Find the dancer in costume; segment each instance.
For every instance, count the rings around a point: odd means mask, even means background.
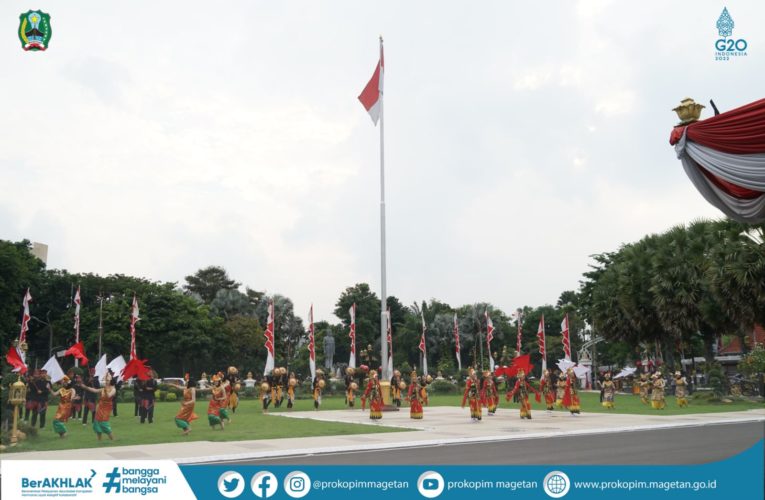
[[[395,404],[398,409],[401,405],[401,397],[402,383],[405,388],[405,384],[402,380],[400,370],[394,370],[393,375],[390,382],[391,392],[391,397],[393,404]]]
[[[73,407],[73,400],[75,393],[70,380],[68,376],[64,376],[61,382],[61,388],[53,394],[58,395],[60,399],[53,422],[53,428],[55,432],[59,434],[62,439],[67,433],[67,429],[65,425],[71,415]]]
[[[546,406],[546,412],[551,413],[554,408],[556,395],[554,391],[554,387],[551,376],[550,371],[546,369],[543,374],[540,380],[540,389],[544,397],[545,402]]]
[[[134,404],[134,415],[136,418],[140,418],[141,398],[141,391],[142,381],[137,378],[137,376],[132,376],[132,385]]]
[[[295,390],[297,386],[297,379],[294,372],[290,372],[288,383],[287,396],[288,400],[287,407],[289,411],[293,408],[295,399]]]
[[[140,392],[141,402],[139,410],[140,422],[142,424],[148,419],[149,424],[153,423],[154,410],[155,406],[156,391],[158,387],[157,374],[152,370],[150,379],[142,381]]]
[[[211,397],[208,406],[208,421],[210,426],[214,428],[216,425],[220,425],[221,430],[224,430],[224,421],[227,417],[225,410],[226,399],[225,390],[222,386],[221,378],[217,375],[213,375],[212,380]]]
[[[350,367],[346,367],[346,373],[344,378],[346,393],[345,402],[348,407],[353,408],[355,404],[355,392],[358,388],[358,385],[355,380],[354,368]]]
[[[363,398],[364,401],[368,400],[370,403],[370,419],[374,420],[378,420],[382,418],[383,399],[381,386],[380,385],[376,370],[371,370],[369,374],[369,381],[366,387]]]
[[[569,410],[572,416],[579,415],[581,411],[580,404],[580,400],[577,387],[578,380],[574,372],[573,368],[568,368],[566,373],[565,390],[563,401],[563,405]]]
[[[648,377],[646,373],[642,373],[640,376],[640,381],[639,385],[640,389],[640,399],[643,404],[649,404],[649,389],[651,385],[651,381],[648,381]]]
[[[499,400],[498,392],[496,382],[492,374],[488,370],[483,372],[483,379],[481,389],[481,399],[483,403],[487,408],[488,412],[487,415],[492,416],[494,415],[498,406]]]
[[[175,423],[178,428],[182,429],[182,435],[188,435],[191,431],[191,422],[199,417],[194,412],[196,397],[195,381],[187,377],[185,388],[183,390],[183,398],[179,412],[175,415]]]
[[[261,383],[259,387],[259,395],[262,405],[263,414],[268,413],[268,408],[271,402],[271,390],[269,381],[271,377],[266,376]]]
[[[116,383],[113,372],[109,370],[104,378],[104,384],[102,388],[95,388],[83,385],[83,389],[89,393],[98,395],[99,397],[95,412],[93,418],[93,428],[97,435],[98,441],[102,440],[102,435],[105,434],[113,441],[113,435],[110,423],[110,419],[112,411],[112,404],[113,400],[116,396]]]
[[[321,369],[317,369],[315,377],[312,384],[313,397],[314,401],[314,408],[318,411],[321,404],[321,395],[326,383],[324,379],[324,374]]]
[[[410,377],[410,381],[408,393],[408,399],[410,403],[410,419],[423,419],[423,409],[421,399],[420,401],[421,393],[420,380],[415,370],[412,370]]]
[[[279,367],[274,370],[274,393],[271,395],[274,399],[274,407],[276,408],[280,407],[283,401],[283,397],[284,387],[286,383],[286,368],[282,367]]]
[[[226,388],[228,399],[228,407],[234,414],[239,404],[239,398],[238,393],[241,389],[241,386],[237,368],[233,366],[230,366],[227,371],[226,380],[227,381]]]
[[[32,404],[26,406],[32,410],[31,426],[35,428],[39,416],[40,429],[45,427],[47,409],[49,397],[52,390],[50,380],[47,374],[46,370],[40,370],[31,382],[31,390],[32,388],[31,398]]]
[[[520,404],[520,419],[524,418],[531,419],[531,406],[529,400],[529,391],[535,392],[535,398],[537,402],[541,402],[541,395],[533,386],[528,383],[523,369],[519,369],[517,372],[517,379],[514,388],[506,394],[506,400],[510,401],[517,393],[519,396],[518,400]]]
[[[666,404],[665,399],[665,387],[666,383],[662,376],[660,371],[656,371],[653,376],[651,403],[652,408],[657,409],[664,409]]]
[[[607,372],[604,376],[604,380],[601,385],[602,387],[603,400],[601,404],[606,408],[610,409],[614,409],[616,387],[614,383],[611,379],[611,373]]]
[[[92,393],[83,389],[84,395],[82,418],[82,426],[86,425],[88,421],[88,414],[91,413],[93,421],[95,418],[96,410],[96,406],[98,395],[97,393]],[[91,366],[87,377],[81,385],[82,387],[86,386],[96,388],[100,388],[102,385],[97,377],[95,377],[95,369]]]
[[[688,406],[687,395],[687,382],[685,377],[683,377],[680,371],[675,371],[675,394],[677,405],[682,408]]]
[[[428,395],[427,386],[432,383],[433,379],[430,375],[423,375],[421,378],[420,392],[420,396],[423,406],[429,406],[429,400]]]
[[[466,400],[469,401],[471,421],[476,422],[482,420],[482,412],[479,382],[476,371],[471,368],[469,377],[466,383],[466,387],[463,396],[461,406],[464,410]]]
[[[563,408],[563,400],[565,396],[566,390],[566,378],[563,373],[559,370],[557,370],[557,382],[555,383],[556,391],[556,406],[559,408]]]

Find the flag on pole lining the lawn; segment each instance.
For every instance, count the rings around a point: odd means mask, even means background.
[[[313,305],[311,304],[309,315],[309,363],[311,375],[311,379],[314,380],[316,376],[315,374],[316,370],[315,361],[315,332],[313,314]]]
[[[562,342],[564,349],[564,359],[571,361],[570,335],[569,320],[568,314],[567,312],[561,324]]]
[[[268,310],[267,327],[264,333],[266,339],[265,346],[267,349],[267,359],[264,371],[264,375],[268,375],[274,368],[275,351],[274,324],[274,304],[272,299],[268,305]]]
[[[487,348],[489,360],[489,366],[492,373],[494,372],[495,365],[493,357],[491,351],[491,342],[494,337],[493,333],[495,329],[493,325],[493,322],[490,317],[487,310],[485,310],[485,316],[487,328]]]
[[[461,369],[460,346],[458,320],[456,312],[454,315],[454,329],[455,347],[455,351],[458,364],[458,370],[462,371]]]
[[[539,352],[542,358],[542,371],[546,370],[546,351],[545,332],[544,315],[542,315],[540,319],[537,336],[539,345]]]
[[[356,313],[355,315],[356,304],[354,303],[349,310],[350,318],[350,329],[349,336],[351,340],[350,353],[349,367],[356,368]]]

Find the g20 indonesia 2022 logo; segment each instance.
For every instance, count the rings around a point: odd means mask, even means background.
[[[20,23],[18,33],[22,46],[25,51],[45,51],[48,47],[49,42],[52,34],[50,20],[50,15],[39,10],[31,11],[20,14]]]
[[[747,56],[747,52],[748,44],[746,40],[742,38],[736,39],[732,36],[735,24],[727,9],[725,7],[717,21],[716,25],[720,38],[715,41],[715,60],[722,61],[726,61],[733,57]]]

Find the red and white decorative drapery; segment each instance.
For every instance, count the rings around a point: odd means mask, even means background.
[[[687,175],[705,199],[732,219],[741,222],[756,224],[765,222],[765,98],[710,118],[674,128],[669,141],[673,145]]]

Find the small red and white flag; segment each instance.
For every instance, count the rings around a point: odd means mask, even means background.
[[[562,343],[564,350],[564,359],[570,361],[571,359],[570,335],[569,318],[567,312],[561,324]]]
[[[349,367],[356,368],[356,316],[355,312],[356,308],[356,304],[354,302],[349,310],[350,318],[350,329],[349,336],[351,340],[350,353]]]
[[[495,336],[493,334],[495,329],[493,325],[493,322],[490,317],[487,310],[485,310],[485,316],[487,328],[487,348],[489,360],[489,364],[490,370],[493,374],[495,365],[491,350],[491,342]]]
[[[455,343],[455,352],[458,364],[458,370],[461,370],[460,346],[458,320],[457,315],[455,312],[453,321],[454,325],[454,330],[453,328]]]
[[[315,365],[315,332],[313,314],[313,305],[311,304],[309,315],[309,364],[311,375],[311,380],[315,379],[316,366]]]
[[[134,296],[132,304],[131,319],[130,327],[131,339],[130,356],[130,360],[137,359],[136,340],[136,323],[140,320],[138,303],[137,298],[134,294]]]
[[[27,372],[27,366],[25,362],[25,351],[21,348],[22,344],[26,343],[26,336],[29,328],[28,324],[31,318],[29,303],[33,300],[28,287],[25,293],[23,300],[23,310],[20,334],[15,346],[11,346],[6,356],[6,360],[13,368],[12,372],[17,372],[23,374]]]
[[[384,63],[382,39],[380,37],[380,58],[374,72],[372,77],[367,84],[358,98],[369,114],[374,124],[377,125],[379,119],[382,111],[384,71]]]
[[[544,316],[542,315],[540,319],[537,336],[538,340],[539,348],[539,352],[542,358],[542,370],[544,371],[546,368],[546,354],[545,333],[545,329]]]
[[[75,343],[79,342],[80,330],[80,308],[81,304],[80,291],[80,287],[78,286],[73,302],[75,305],[74,328],[75,332]]]
[[[427,376],[427,363],[426,340],[426,333],[427,329],[424,317],[424,313],[425,312],[421,311],[422,331],[421,339],[419,345],[419,349],[422,353],[422,366],[423,374]]]
[[[393,360],[392,337],[392,331],[391,312],[389,307],[386,312],[387,335],[388,351],[388,365],[387,369],[388,375],[392,375],[393,369]]]
[[[264,375],[268,375],[274,368],[275,350],[275,342],[274,333],[275,329],[274,310],[274,304],[272,299],[268,304],[268,309],[267,326],[264,335],[266,340],[265,342],[265,346],[267,350],[267,358],[264,371]]]

